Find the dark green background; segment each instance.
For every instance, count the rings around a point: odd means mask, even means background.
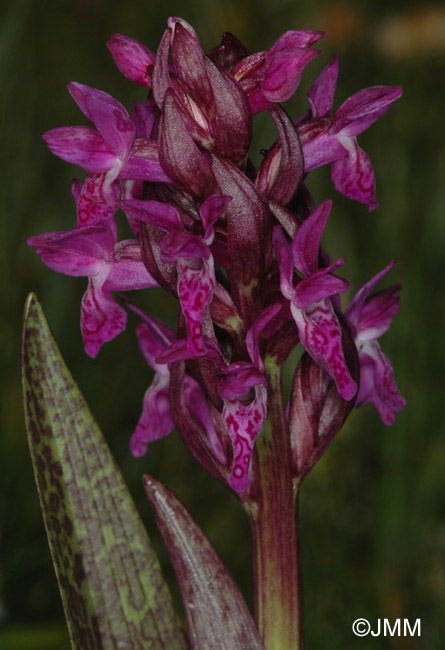
[[[233,31],[252,51],[267,49],[286,28],[326,29],[321,56],[307,68],[298,97],[287,107],[295,119],[305,107],[305,91],[335,50],[340,53],[340,77],[335,106],[359,89],[376,84],[403,84],[405,95],[359,141],[373,159],[380,209],[369,215],[365,206],[345,200],[334,191],[327,169],[312,171],[310,184],[317,202],[332,196],[335,204],[325,238],[326,249],[348,261],[343,270],[355,290],[396,256],[398,263],[385,283],[403,282],[401,311],[381,345],[395,365],[397,382],[409,405],[390,429],[383,425],[371,405],[353,413],[336,441],[303,486],[301,505],[307,639],[308,650],[442,649],[445,641],[445,499],[444,362],[445,108],[443,20],[439,3],[426,6],[402,1],[314,2],[247,0],[145,3],[134,0],[17,0],[0,10],[0,99],[2,184],[0,229],[2,298],[1,341],[0,530],[0,650],[51,650],[69,647],[39,508],[26,442],[20,399],[19,369],[21,314],[27,291],[37,291],[67,361],[119,461],[172,582],[173,577],[142,492],[140,478],[143,472],[152,473],[171,487],[199,519],[251,601],[249,530],[236,500],[196,465],[176,434],[152,446],[146,458],[133,460],[127,442],[139,415],[142,396],[152,377],[137,348],[132,317],[127,332],[105,347],[94,362],[84,354],[79,329],[79,303],[86,281],[58,275],[47,269],[24,241],[32,234],[75,227],[75,213],[68,183],[82,172],[49,154],[40,135],[52,127],[86,122],[66,90],[68,81],[79,81],[111,93],[129,108],[133,100],[143,98],[144,90],[120,77],[104,44],[114,31],[132,35],[156,50],[168,15],[181,15],[195,26],[206,50],[216,45],[223,30]],[[350,625],[357,618],[422,619],[422,638],[354,638]],[[139,304],[172,322],[175,304],[158,291],[140,295]],[[267,118],[256,119],[254,152],[269,146],[275,136]]]

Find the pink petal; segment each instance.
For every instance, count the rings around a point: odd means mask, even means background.
[[[28,238],[28,244],[36,247],[36,251],[41,257],[43,262],[52,269],[65,274],[79,277],[96,275],[101,272],[103,268],[111,268],[114,245],[114,236],[112,230],[103,226],[80,228],[74,231],[49,233]]]
[[[400,299],[397,293],[401,288],[400,284],[389,288],[374,295],[367,300],[361,313],[359,324],[357,331],[357,344],[366,341],[375,340],[383,335],[389,328],[395,316],[399,311]]]
[[[149,139],[150,137],[155,118],[153,99],[150,104],[147,102],[134,102],[131,118],[136,128],[136,137],[138,138]]]
[[[164,363],[157,363],[155,359],[163,353],[176,339],[175,333],[163,323],[159,319],[149,316],[125,300],[125,304],[145,321],[139,324],[136,331],[138,340],[139,347],[147,362],[157,373],[164,375],[169,374],[168,365]]]
[[[161,375],[156,372],[152,384],[145,393],[142,413],[135,430],[130,439],[130,448],[133,456],[139,457],[145,454],[149,443],[164,437],[170,433],[174,427],[170,409],[169,394],[169,389],[170,379],[169,375]]]
[[[213,240],[213,226],[219,218],[221,216],[225,213],[227,206],[233,197],[224,195],[214,194],[206,199],[202,204],[200,208],[200,214],[205,233],[204,238],[206,244],[211,244]]]
[[[248,99],[251,113],[253,116],[271,107],[275,103],[266,98],[262,91],[262,90],[259,86],[248,95]]]
[[[335,113],[335,123],[332,130],[333,134],[340,133],[346,136],[355,136],[361,133],[365,130],[387,111],[391,104],[395,101],[402,95],[403,91],[402,87],[380,86],[375,86],[358,92],[344,102]]]
[[[306,30],[288,30],[280,36],[269,51],[270,54],[284,50],[299,48],[305,48],[309,47],[323,37],[324,32],[320,31]]]
[[[127,78],[137,83],[142,86],[150,88],[152,84],[152,74],[155,58],[155,54],[139,41],[130,37],[117,33],[112,36],[107,43],[107,45],[120,72]]]
[[[313,84],[307,96],[312,110],[312,117],[322,117],[330,114],[332,109],[337,82],[339,62],[338,56],[334,56],[329,64],[325,68]]]
[[[145,223],[166,232],[183,229],[183,225],[179,213],[176,208],[168,204],[153,200],[128,199],[122,202],[122,208],[126,214],[133,230],[138,233],[140,229],[140,223]]]
[[[298,49],[280,51],[272,55],[267,70],[265,78],[261,83],[261,91],[265,98],[271,102],[283,102],[290,98],[295,92],[300,82],[303,71],[306,65],[320,53],[316,50]]]
[[[295,288],[295,294],[293,302],[297,308],[304,309],[308,307],[312,304],[346,290],[350,287],[349,282],[330,273],[344,263],[340,258],[336,263],[313,273],[298,283]]]
[[[67,86],[73,98],[85,114],[95,125],[107,145],[113,153],[123,161],[128,157],[135,137],[135,128],[125,108],[109,94],[82,84],[72,82]]]
[[[184,395],[186,403],[191,412],[201,421],[207,434],[211,448],[218,461],[225,465],[227,461],[226,455],[218,436],[210,411],[209,405],[200,384],[190,376],[185,375],[184,380]]]
[[[366,301],[382,277],[392,269],[395,263],[395,259],[391,263],[370,279],[357,293],[346,309],[344,314],[350,324],[357,328],[360,318],[361,312]]]
[[[331,210],[332,204],[332,200],[326,200],[310,215],[309,215],[298,229],[292,243],[293,262],[300,273],[306,277],[311,273],[318,269],[318,261],[321,239]]]
[[[306,173],[311,170],[332,162],[348,155],[348,152],[338,139],[330,134],[329,131],[331,124],[331,120],[327,118],[322,118],[303,123],[297,127],[297,132],[302,146],[304,162],[304,170]]]
[[[161,258],[162,262],[175,262],[180,258],[187,260],[189,264],[195,271],[202,267],[202,261],[210,258],[210,248],[204,243],[201,235],[194,235],[184,228],[171,230],[160,242]]]
[[[157,143],[152,140],[137,138],[134,142],[127,160],[123,165],[119,173],[118,178],[135,180],[143,180],[155,182],[171,182],[171,180],[164,170],[160,163],[159,159]]]
[[[71,127],[61,127],[53,129],[47,132],[42,136],[51,152],[55,155],[68,162],[78,165],[89,172],[100,173],[105,172],[112,168],[116,162],[116,158],[115,154],[111,152],[101,136],[90,128],[81,126],[75,126]]]
[[[175,362],[194,358],[193,354],[190,353],[188,349],[188,339],[180,339],[175,341],[160,355],[156,358],[156,362],[161,364],[170,364]],[[210,360],[222,370],[226,370],[227,363],[224,358],[218,345],[209,339],[205,339],[205,346],[206,350],[205,357]]]
[[[367,205],[369,210],[372,211],[378,207],[375,196],[375,181],[372,166],[369,158],[365,152],[359,147],[355,138],[344,137],[338,136],[340,142],[348,151],[348,155],[344,158],[333,162],[331,168],[331,175],[335,188],[341,193],[348,198],[356,200]]]
[[[141,254],[140,245],[137,240],[124,240],[115,245],[113,265],[104,285],[104,290],[111,291],[123,291],[158,287],[159,285],[147,270],[142,261]]]

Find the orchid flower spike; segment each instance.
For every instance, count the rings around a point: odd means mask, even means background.
[[[170,17],[158,47],[153,50],[129,36],[114,34],[107,44],[119,71],[148,94],[129,109],[104,91],[72,81],[67,88],[90,125],[51,129],[43,137],[53,154],[86,170],[86,178],[72,182],[78,227],[28,238],[46,265],[61,273],[89,278],[81,309],[81,329],[87,354],[96,356],[102,345],[126,329],[126,306],[140,317],[137,333],[139,346],[154,374],[130,446],[135,457],[145,453],[149,444],[176,429],[198,463],[248,501],[260,493],[261,444],[254,464],[251,457],[268,416],[282,423],[281,439],[288,441],[292,479],[305,477],[355,405],[373,402],[386,425],[406,403],[395,385],[391,364],[381,351],[378,339],[388,328],[399,306],[396,286],[372,296],[372,290],[391,265],[367,282],[342,315],[339,295],[350,287],[348,281],[335,274],[345,260],[330,261],[320,244],[331,209],[331,200],[316,207],[305,183],[308,172],[327,163],[337,191],[376,209],[374,173],[369,158],[357,143],[357,136],[376,121],[403,92],[398,86],[375,86],[358,92],[333,110],[339,63],[335,56],[314,82],[308,93],[310,109],[296,121],[281,105],[295,94],[307,65],[320,53],[313,46],[322,38],[322,31],[288,30],[268,49],[251,54],[233,35],[225,32],[219,45],[206,54],[193,27],[181,17]],[[178,299],[177,331],[130,304],[125,296],[117,304],[113,292],[159,287]],[[250,156],[254,115],[266,109],[278,132],[257,170]],[[278,378],[283,364],[298,342],[305,350],[295,372],[287,420]],[[133,232],[133,239],[119,239],[123,217]]]

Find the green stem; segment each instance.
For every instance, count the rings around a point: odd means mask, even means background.
[[[255,477],[249,511],[254,550],[255,614],[260,633],[266,650],[303,650],[302,588],[298,544],[297,511],[292,484],[289,442],[284,412],[281,385],[281,369],[272,363],[267,366],[269,385],[268,418],[263,431],[256,442],[256,449],[254,473]]]

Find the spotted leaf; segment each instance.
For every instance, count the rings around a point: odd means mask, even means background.
[[[152,547],[119,471],[103,438],[60,354],[36,297],[32,293],[26,302],[23,348],[23,382],[25,413],[30,450],[47,534],[64,606],[73,650],[99,650],[105,648],[117,648],[136,650],[186,649],[185,641],[177,622],[169,594]]]

